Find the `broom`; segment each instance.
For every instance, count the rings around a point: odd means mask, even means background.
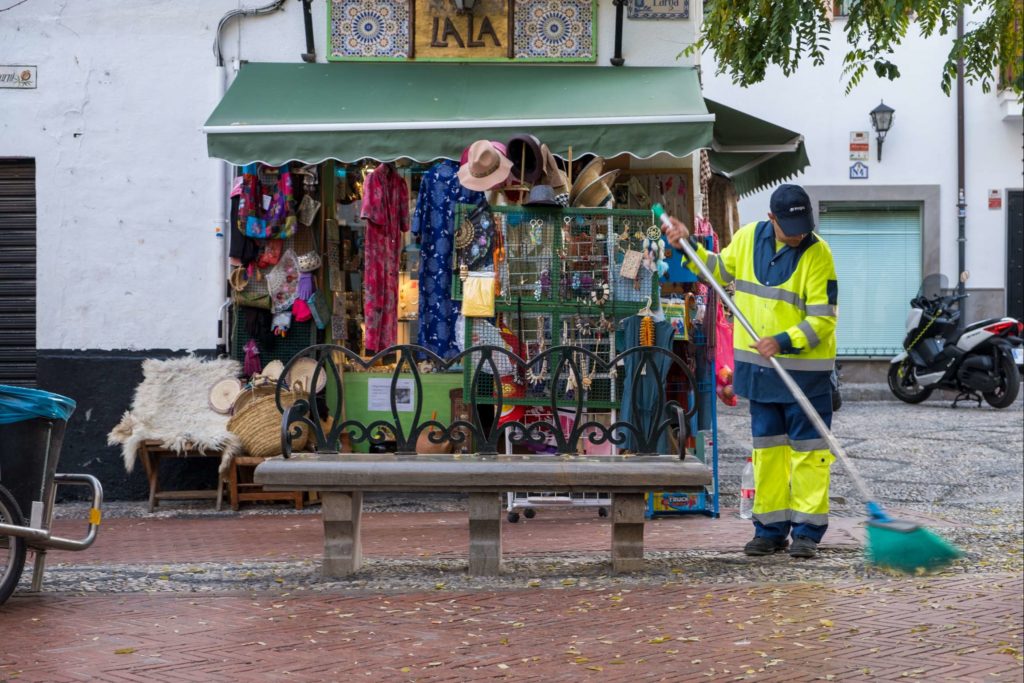
[[[849,474],[866,505],[868,515],[866,552],[869,563],[907,573],[942,568],[963,555],[961,551],[931,531],[914,523],[892,519],[874,499],[856,468],[801,389],[776,358],[772,356],[769,360],[808,418],[829,445],[831,450]],[[746,318],[716,280],[705,264],[700,260],[690,245],[685,240],[676,246],[680,248],[753,339],[760,338]],[[652,208],[653,213],[666,229],[671,226],[661,204],[655,204]]]

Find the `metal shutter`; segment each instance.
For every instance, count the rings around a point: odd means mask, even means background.
[[[36,382],[36,216],[35,163],[33,159],[0,159],[0,384],[34,386]]]
[[[838,204],[828,203],[822,207],[818,231],[831,247],[839,284],[839,316],[837,328],[837,351],[840,356],[890,356],[901,351],[909,302],[916,294],[922,278],[921,211],[919,206],[908,205],[884,206],[865,204]]]

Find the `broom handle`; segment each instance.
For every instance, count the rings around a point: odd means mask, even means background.
[[[841,445],[826,425],[805,394],[789,373],[773,355],[769,360],[808,418],[820,434],[828,443],[832,452],[840,461],[851,477],[863,500],[871,506],[874,499],[856,468],[847,456]],[[704,262],[701,261],[686,239],[677,245],[695,266],[702,276],[730,310],[752,339],[757,340],[761,338],[731,298],[717,281]],[[668,217],[661,206],[657,204],[652,209],[665,228],[669,227]],[[872,507],[872,514],[876,515],[876,510]]]

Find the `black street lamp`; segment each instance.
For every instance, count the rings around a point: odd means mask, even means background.
[[[887,133],[891,127],[895,110],[882,102],[870,112],[873,127],[877,133],[877,158],[880,163],[881,160],[883,143]]]

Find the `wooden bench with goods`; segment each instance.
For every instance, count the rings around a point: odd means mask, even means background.
[[[680,490],[712,484],[712,471],[702,462],[686,455],[685,446],[694,409],[667,398],[662,379],[670,365],[694,380],[683,360],[668,350],[653,346],[632,347],[609,361],[580,346],[555,346],[527,360],[499,346],[474,346],[445,361],[422,347],[407,345],[388,348],[368,360],[339,345],[315,345],[290,360],[276,386],[274,402],[280,414],[280,456],[266,459],[255,468],[254,482],[269,491],[307,490],[320,493],[325,537],[322,571],[325,578],[345,577],[362,567],[361,521],[364,492],[459,492],[468,494],[469,526],[469,574],[495,575],[501,572],[503,497],[509,491],[564,492],[607,492],[611,497],[611,564],[615,572],[637,571],[644,566],[643,542],[646,492]],[[391,365],[391,418],[365,423],[344,418],[345,397],[342,376],[346,367],[363,370],[386,363]],[[645,395],[655,410],[634,408],[631,419],[604,424],[587,417],[580,378],[594,369],[613,378],[635,401]],[[424,405],[421,372],[447,370],[457,365],[468,369],[464,410],[447,424],[423,417],[431,407]],[[526,423],[517,419],[504,420],[502,408],[508,400],[500,367],[511,367],[513,375],[545,374],[550,400],[546,418]],[[630,447],[631,455],[584,456],[584,442]],[[411,413],[399,411],[399,376],[413,378]],[[307,385],[298,393],[284,380],[296,364],[306,365]],[[353,453],[356,444],[373,447],[391,443],[392,453]]]

